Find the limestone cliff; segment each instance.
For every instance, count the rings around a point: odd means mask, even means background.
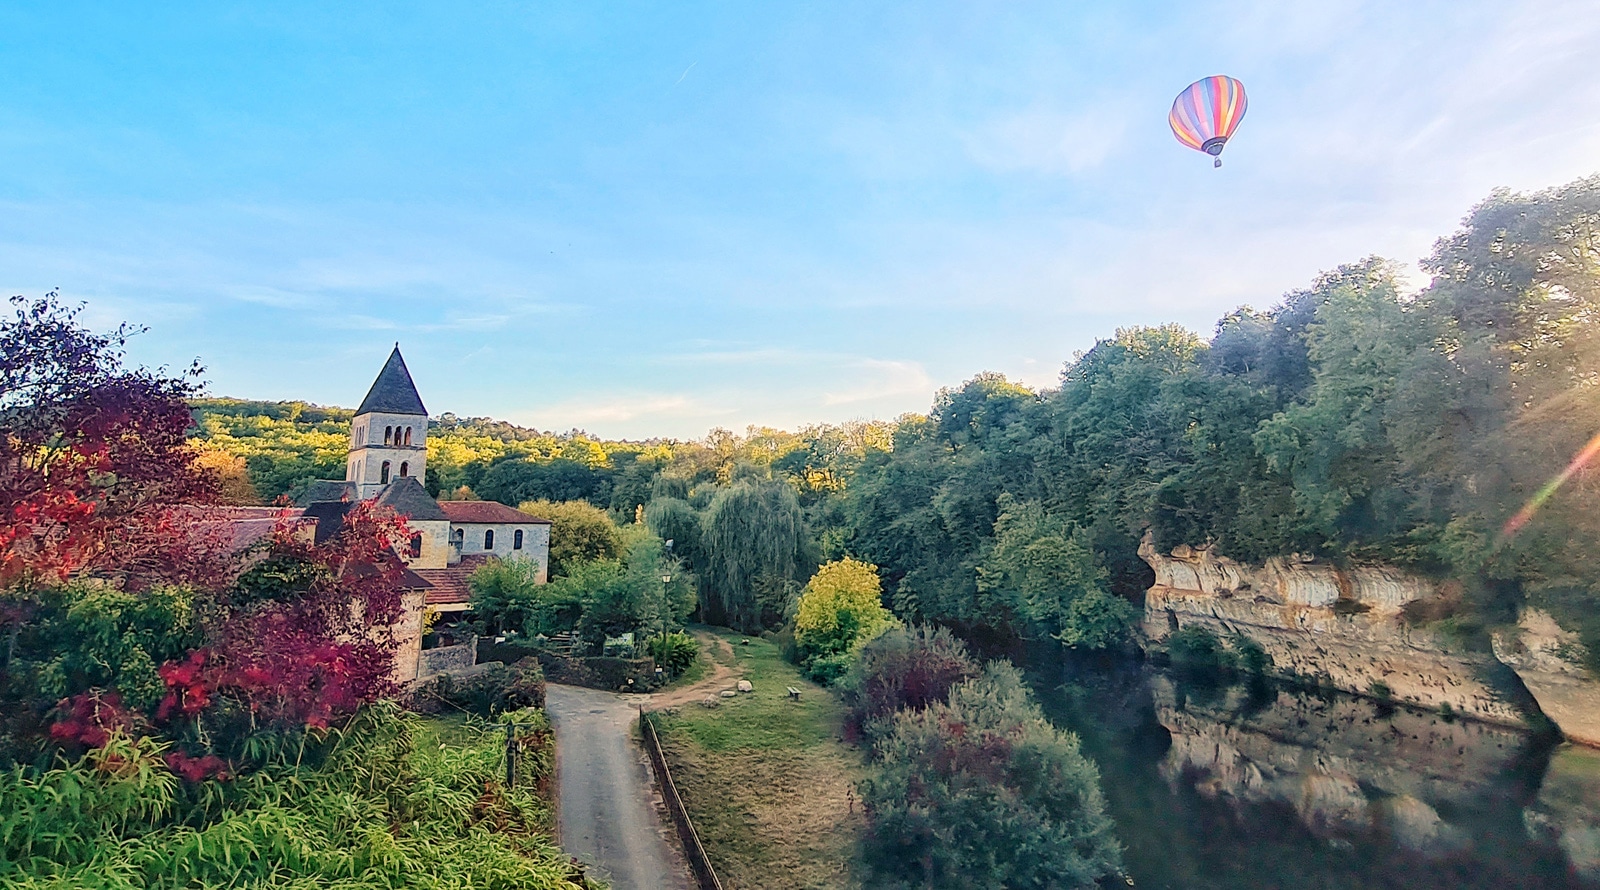
[[[1275,558],[1258,567],[1241,564],[1208,550],[1180,546],[1170,555],[1159,555],[1147,539],[1139,553],[1155,572],[1155,583],[1146,594],[1145,634],[1157,642],[1179,627],[1199,626],[1224,635],[1240,633],[1263,645],[1279,671],[1319,678],[1337,688],[1361,694],[1386,687],[1395,700],[1434,710],[1446,705],[1459,713],[1492,722],[1521,726],[1524,718],[1506,696],[1483,680],[1492,658],[1453,647],[1428,631],[1410,626],[1400,616],[1405,604],[1439,596],[1437,586],[1426,579],[1384,567],[1343,568],[1302,558]]]
[[[1449,708],[1472,718],[1516,726],[1526,725],[1522,709],[1513,702],[1506,684],[1492,679],[1510,669],[1518,675],[1540,709],[1573,741],[1600,747],[1600,683],[1584,669],[1577,641],[1543,613],[1530,609],[1515,632],[1496,635],[1494,653],[1471,652],[1401,618],[1405,605],[1441,597],[1440,583],[1382,565],[1345,568],[1303,557],[1273,558],[1260,567],[1242,564],[1204,549],[1181,546],[1168,555],[1158,554],[1147,537],[1138,551],[1157,576],[1145,599],[1144,633],[1158,643],[1179,627],[1198,626],[1223,635],[1241,633],[1263,646],[1279,671],[1320,679],[1337,688],[1364,695],[1385,687],[1396,701],[1428,709]]]
[[[1600,748],[1600,685],[1583,665],[1585,652],[1576,634],[1563,630],[1548,613],[1530,608],[1523,613],[1516,631],[1494,634],[1494,652],[1500,661],[1513,668],[1539,703],[1544,713],[1558,725],[1570,740]]]

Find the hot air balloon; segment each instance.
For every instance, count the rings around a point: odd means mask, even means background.
[[[1242,119],[1247,109],[1247,98],[1242,82],[1227,76],[1217,75],[1193,83],[1178,95],[1169,114],[1169,123],[1177,139],[1188,147],[1217,157],[1214,166],[1221,167],[1220,154]]]

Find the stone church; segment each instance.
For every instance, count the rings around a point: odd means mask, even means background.
[[[319,540],[337,531],[344,515],[355,502],[371,500],[404,516],[413,534],[400,554],[407,565],[407,614],[395,632],[402,645],[397,655],[397,680],[406,681],[417,677],[424,612],[458,613],[470,610],[469,576],[490,558],[536,562],[539,583],[547,580],[550,522],[492,501],[439,501],[425,489],[428,415],[397,344],[353,417],[345,479],[314,482],[302,499],[305,518],[314,519]]]

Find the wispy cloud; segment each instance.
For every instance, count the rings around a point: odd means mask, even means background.
[[[915,394],[920,395],[931,393],[934,386],[932,379],[920,362],[862,359],[855,363],[862,379],[859,384],[845,389],[825,393],[822,402],[825,406],[850,405]]]

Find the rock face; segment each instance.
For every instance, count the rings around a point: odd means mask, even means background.
[[[1198,626],[1226,636],[1237,632],[1258,642],[1272,658],[1277,671],[1318,678],[1336,688],[1364,695],[1386,688],[1395,701],[1433,710],[1446,705],[1459,714],[1504,725],[1526,726],[1522,710],[1509,698],[1512,691],[1489,680],[1498,672],[1514,671],[1542,711],[1574,742],[1600,747],[1600,682],[1583,667],[1584,653],[1575,634],[1562,630],[1546,612],[1526,609],[1516,630],[1494,635],[1493,654],[1467,651],[1401,619],[1406,604],[1440,598],[1442,584],[1391,568],[1372,566],[1347,569],[1298,557],[1269,559],[1263,566],[1247,566],[1203,549],[1179,546],[1169,555],[1157,554],[1147,537],[1138,552],[1156,573],[1155,583],[1147,593],[1143,628],[1147,637],[1158,642],[1180,627]]]
[[[1271,656],[1277,670],[1320,679],[1336,688],[1364,695],[1385,687],[1394,700],[1429,709],[1448,708],[1479,719],[1515,726],[1525,725],[1521,714],[1507,697],[1481,679],[1494,660],[1486,655],[1462,651],[1400,619],[1405,604],[1440,596],[1434,582],[1383,566],[1348,569],[1300,558],[1276,558],[1259,567],[1244,565],[1206,550],[1180,546],[1170,555],[1158,554],[1147,538],[1139,551],[1157,577],[1146,596],[1144,632],[1158,642],[1180,627],[1199,626],[1224,636],[1238,632],[1258,642]]]
[[[1556,723],[1570,740],[1600,748],[1600,685],[1583,666],[1585,653],[1576,634],[1562,630],[1550,615],[1538,609],[1524,610],[1516,632],[1494,634],[1494,652],[1501,662],[1513,668],[1539,703],[1544,713]]]

